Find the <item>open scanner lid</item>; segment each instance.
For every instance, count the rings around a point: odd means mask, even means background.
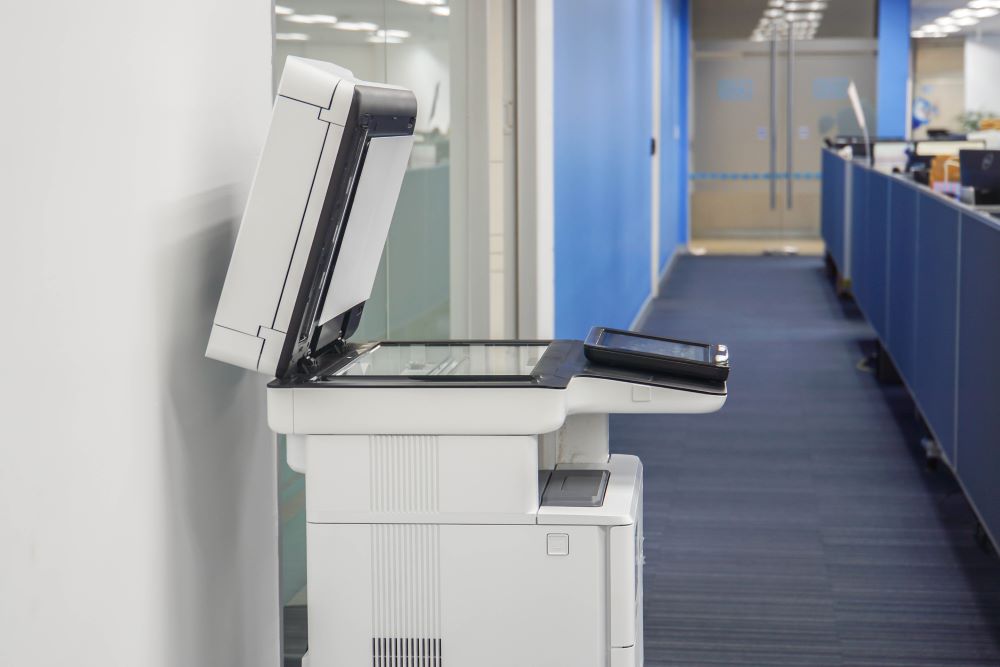
[[[417,100],[410,90],[355,79],[350,71],[324,62],[289,56],[282,75],[265,144],[261,154],[220,299],[206,354],[210,358],[281,378],[309,364],[320,352],[340,346],[356,329],[364,303],[370,296],[413,142]]]

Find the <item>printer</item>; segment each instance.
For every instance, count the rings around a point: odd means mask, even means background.
[[[642,575],[642,465],[637,457],[608,453],[609,413],[708,413],[719,409],[726,400],[726,382],[672,373],[642,362],[618,364],[613,356],[595,363],[582,341],[443,341],[354,343],[351,339],[371,291],[411,149],[416,112],[414,94],[402,88],[358,80],[347,70],[322,62],[290,57],[284,67],[269,127],[211,331],[206,356],[273,377],[267,389],[267,417],[271,429],[287,437],[288,464],[306,480],[309,667],[530,667],[636,667],[643,664]]]

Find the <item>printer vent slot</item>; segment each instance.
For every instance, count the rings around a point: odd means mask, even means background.
[[[403,638],[375,637],[373,641],[373,667],[442,667],[441,639],[437,638],[415,637]]]
[[[371,450],[370,469],[370,506],[372,512],[399,513],[437,513],[439,509],[439,451],[438,438],[434,436],[400,435],[372,435],[370,439]]]
[[[442,667],[440,568],[440,526],[432,524],[373,524],[372,529],[372,591],[373,667]]]

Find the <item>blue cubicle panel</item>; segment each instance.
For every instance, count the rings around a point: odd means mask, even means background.
[[[877,172],[860,163],[845,162],[829,151],[824,153],[823,235],[840,270],[849,273],[854,297],[894,361],[920,411],[992,536],[1000,537],[1000,280],[1000,223],[903,178]],[[839,236],[837,223],[848,212],[849,233]],[[852,181],[836,179],[848,169]],[[850,258],[849,267],[844,267],[843,258]],[[842,215],[836,214],[838,199]]]
[[[867,258],[870,214],[869,203],[869,182],[872,177],[869,171],[858,164],[852,164],[852,193],[849,241],[850,268],[851,292],[856,303],[866,315],[867,297],[865,290],[869,284],[867,274]]]
[[[830,150],[824,150],[822,154],[821,205],[821,233],[827,251],[840,271],[844,271],[844,217],[845,161]]]
[[[862,288],[864,297],[862,308],[868,320],[881,341],[885,341],[887,332],[886,317],[886,299],[887,268],[889,264],[888,249],[889,233],[890,177],[878,172],[868,171],[866,231],[864,239],[864,275]]]
[[[916,286],[918,297],[915,321],[915,355],[919,362],[916,367],[915,380],[911,386],[917,403],[927,422],[950,462],[954,462],[955,446],[954,430],[955,422],[955,379],[957,332],[956,319],[956,301],[958,294],[958,245],[961,216],[957,208],[934,197],[925,196],[918,209],[917,270]]]
[[[977,216],[963,215],[960,262],[961,268],[959,325],[958,438],[960,445],[953,463],[984,523],[991,528],[995,538],[1000,538],[1000,404],[1000,281],[996,278],[1000,263],[1000,226]]]
[[[912,387],[915,381],[915,316],[917,301],[916,283],[917,273],[917,252],[919,192],[916,188],[893,178],[890,182],[890,205],[888,213],[888,248],[889,264],[886,292],[887,334],[882,340],[903,379]]]

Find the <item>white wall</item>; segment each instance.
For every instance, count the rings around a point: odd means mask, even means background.
[[[967,38],[965,44],[965,107],[967,111],[985,111],[1000,113],[1000,82],[997,77],[997,73],[1000,69],[1000,36],[985,36],[978,38]]]
[[[268,0],[179,0],[172,2],[50,0],[4,4],[5,39],[0,43],[0,300],[3,310],[2,464],[0,468],[0,665],[172,667],[277,665],[278,653],[275,456],[264,413],[264,381],[202,357],[215,304],[270,107],[271,14]]]

